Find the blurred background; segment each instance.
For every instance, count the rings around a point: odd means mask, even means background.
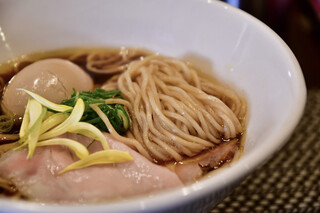
[[[262,21],[274,30],[289,46],[297,58],[303,71],[308,88],[320,87],[320,0],[224,0],[224,1],[249,13]]]
[[[320,0],[224,0],[224,1],[249,13],[256,17],[273,29],[287,44],[291,49],[300,63],[305,79],[307,87],[307,101],[304,114],[299,124],[286,145],[267,162],[255,171],[240,184],[233,192],[211,211],[211,213],[240,212],[320,212]]]

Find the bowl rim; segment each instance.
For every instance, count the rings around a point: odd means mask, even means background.
[[[302,117],[305,108],[307,92],[303,74],[300,66],[292,51],[284,41],[270,28],[265,24],[251,15],[233,6],[221,1],[211,0],[194,0],[201,2],[206,2],[210,8],[213,5],[222,9],[232,11],[254,25],[274,39],[278,44],[289,56],[294,67],[295,76],[292,80],[296,87],[294,92],[297,105],[293,108],[294,114],[290,116],[287,120],[286,130],[272,135],[266,139],[264,144],[260,145],[255,152],[250,153],[233,164],[232,169],[226,169],[215,174],[214,177],[205,178],[195,183],[178,188],[162,191],[147,197],[143,195],[117,201],[98,204],[75,205],[73,204],[41,204],[41,203],[19,200],[14,200],[7,198],[0,198],[0,202],[1,208],[9,210],[32,212],[54,212],[63,210],[65,212],[103,212],[107,211],[118,212],[138,211],[145,212],[153,211],[166,208],[170,209],[191,202],[197,198],[212,193],[214,189],[222,189],[228,184],[234,182],[240,177],[244,177],[258,166],[262,164],[270,158],[275,153],[282,148],[289,138]],[[237,176],[232,175],[237,173]]]

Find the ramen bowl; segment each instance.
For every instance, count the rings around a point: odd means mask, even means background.
[[[139,47],[188,61],[200,69],[214,76],[232,87],[245,96],[249,105],[243,153],[240,159],[222,169],[212,173],[198,181],[180,188],[160,192],[152,195],[129,198],[104,203],[83,205],[46,204],[0,197],[0,212],[208,212],[231,192],[242,180],[279,150],[289,138],[302,116],[306,99],[306,89],[301,69],[293,53],[277,34],[261,22],[242,11],[222,2],[206,0],[180,0],[176,1],[164,0],[108,1],[100,0],[38,1],[2,1],[0,9],[0,63],[24,54],[70,47]]]

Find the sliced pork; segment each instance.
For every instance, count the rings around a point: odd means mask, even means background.
[[[37,148],[33,158],[28,160],[26,159],[27,151],[10,151],[4,154],[0,160],[0,176],[13,182],[22,194],[33,200],[41,202],[55,202],[59,203],[66,202],[97,202],[126,197],[139,195],[167,189],[182,186],[182,183],[176,174],[165,167],[156,165],[151,162],[141,155],[127,146],[113,139],[106,134],[109,143],[112,148],[129,152],[135,161],[110,165],[104,165],[94,166],[67,172],[61,175],[57,175],[59,171],[76,160],[76,157],[67,148],[60,146],[55,146],[41,147]],[[92,140],[80,135],[68,134],[69,138],[76,139],[87,146]],[[89,149],[93,152],[101,149],[99,142],[95,142]]]
[[[201,177],[206,171],[219,168],[221,166],[225,163],[233,159],[236,152],[239,148],[238,140],[236,139],[229,142],[225,142],[204,153],[199,155],[184,162],[179,163],[174,166],[174,171],[184,183],[189,183],[195,181]]]

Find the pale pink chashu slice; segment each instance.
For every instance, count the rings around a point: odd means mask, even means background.
[[[208,151],[195,157],[189,159],[174,166],[174,170],[181,180],[185,184],[191,183],[197,180],[205,174],[204,170],[211,170],[216,169],[220,167],[225,163],[230,162],[234,157],[236,153],[239,148],[239,143],[237,139],[235,139],[228,142],[224,142]]]
[[[27,151],[11,151],[2,156],[0,160],[0,176],[4,178],[12,180],[22,194],[34,200],[42,202],[55,202],[59,203],[66,202],[97,202],[120,198],[140,195],[181,186],[183,185],[177,175],[165,167],[154,164],[138,153],[110,136],[105,134],[110,145],[113,149],[117,149],[129,152],[135,161],[111,165],[105,165],[93,166],[68,172],[58,176],[59,171],[76,160],[75,156],[66,147],[59,146],[38,147],[33,158],[28,160],[26,159]],[[85,137],[73,134],[67,134],[68,137],[79,141],[87,146],[92,140]],[[95,142],[90,148],[91,152],[101,149],[99,142]]]

